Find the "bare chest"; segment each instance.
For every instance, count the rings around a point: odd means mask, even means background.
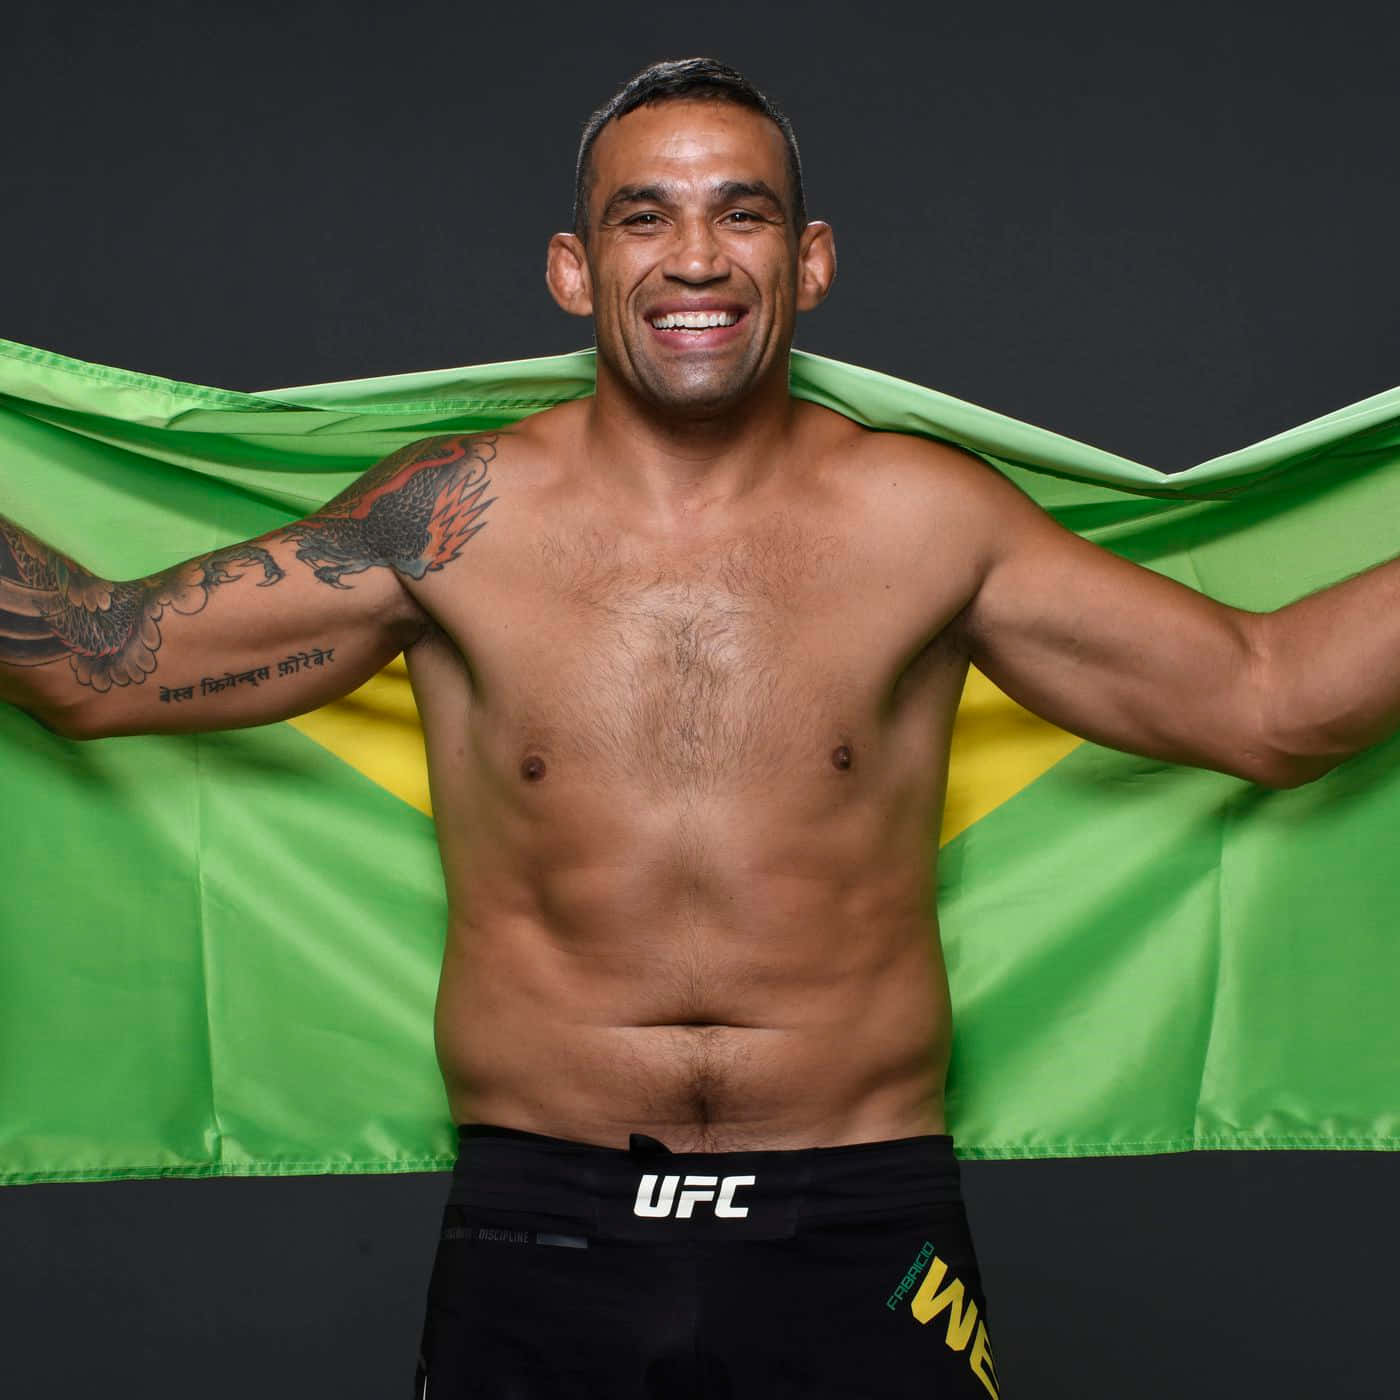
[[[604,534],[546,531],[467,641],[472,664],[475,716],[492,746],[648,786],[691,787],[755,783],[809,764],[827,767],[878,701],[918,634],[917,609],[900,618],[871,569],[834,534],[777,519],[717,543],[643,546]]]

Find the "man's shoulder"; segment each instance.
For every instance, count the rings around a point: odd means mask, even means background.
[[[823,456],[828,476],[871,499],[918,511],[921,506],[946,510],[958,502],[968,507],[994,507],[1009,495],[1019,495],[1000,472],[969,451],[955,445],[912,433],[870,428],[829,409],[816,410],[825,416],[824,430],[829,446]]]
[[[577,434],[578,404],[567,403],[549,408],[496,428],[442,432],[428,435],[410,444],[396,455],[426,455],[450,453],[483,459],[495,470],[509,472],[512,489],[518,491],[547,475],[569,456]]]

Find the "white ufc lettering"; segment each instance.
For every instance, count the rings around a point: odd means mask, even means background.
[[[721,1178],[710,1175],[685,1175],[683,1182],[679,1175],[648,1174],[642,1174],[634,1204],[634,1214],[640,1217],[665,1218],[671,1215],[673,1206],[676,1219],[692,1219],[695,1205],[714,1201],[714,1213],[718,1218],[735,1219],[747,1217],[749,1211],[747,1206],[735,1206],[734,1193],[741,1187],[755,1185],[754,1175],[734,1175]]]
[[[634,1208],[634,1214],[643,1217],[667,1217],[670,1213],[679,1180],[679,1176],[669,1175],[662,1180],[660,1192],[656,1194],[656,1185],[659,1179],[656,1174],[644,1174],[641,1179]]]
[[[748,1206],[734,1207],[733,1202],[734,1191],[741,1186],[752,1186],[755,1182],[754,1175],[735,1175],[724,1177],[715,1211],[716,1216],[727,1218],[742,1218],[748,1216]]]
[[[686,1219],[691,1217],[695,1203],[714,1200],[715,1192],[711,1189],[696,1189],[714,1187],[718,1182],[718,1178],[710,1175],[686,1175],[684,1182],[684,1187],[681,1191],[675,1214],[678,1219]]]

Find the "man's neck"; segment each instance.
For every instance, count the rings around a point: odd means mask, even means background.
[[[606,484],[660,523],[681,523],[703,510],[737,502],[755,492],[781,468],[794,430],[797,406],[788,391],[786,380],[761,386],[740,403],[713,414],[675,417],[636,398],[601,371],[596,395],[590,402],[587,429],[588,454]]]

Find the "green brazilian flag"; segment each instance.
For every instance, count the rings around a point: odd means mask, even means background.
[[[448,1166],[455,1143],[430,1039],[445,910],[415,715],[400,664],[343,701],[290,723],[221,734],[65,742],[16,709],[0,706],[0,1181],[422,1170]],[[1400,1147],[1400,874],[1391,863],[1400,814],[1397,743],[1383,744],[1308,787],[1286,792],[1099,749],[1024,713],[974,673],[959,715],[941,865],[941,903],[956,1022],[949,1114],[961,1155],[1043,1158],[1238,1147]],[[102,573],[127,578],[287,523],[317,507],[387,452],[431,432],[492,429],[593,389],[590,353],[249,395],[165,381],[0,341],[0,510]],[[792,390],[871,426],[930,435],[976,452],[1072,529],[1114,551],[1243,608],[1270,609],[1394,554],[1400,509],[1400,388],[1172,476],[902,381],[829,360],[794,354]]]

